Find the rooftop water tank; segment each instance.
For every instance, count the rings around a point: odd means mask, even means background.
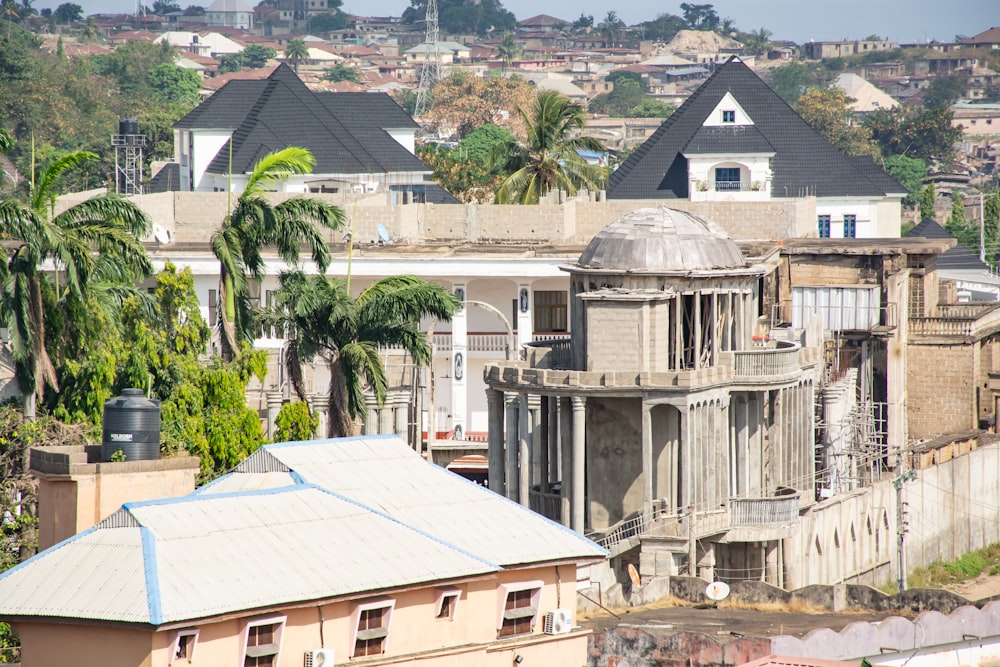
[[[111,461],[114,454],[120,449],[126,461],[153,460],[160,458],[160,434],[161,414],[159,401],[147,399],[141,389],[124,389],[121,396],[109,399],[104,404],[102,448],[102,461]]]

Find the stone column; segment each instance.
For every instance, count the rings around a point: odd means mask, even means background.
[[[505,497],[516,501],[518,497],[518,482],[519,478],[518,470],[519,432],[519,402],[517,394],[508,394],[506,398],[506,458]]]
[[[519,417],[518,424],[518,502],[526,507],[530,507],[531,460],[530,447],[530,440],[531,436],[530,423],[531,417],[529,409],[529,398],[527,392],[521,392],[518,396],[519,407],[518,412]]]
[[[540,405],[538,427],[536,431],[535,443],[538,445],[540,474],[540,490],[544,493],[548,493],[550,489],[551,468],[552,464],[549,439],[550,429],[549,419],[550,411],[549,405],[550,397],[543,395],[540,399]]]
[[[466,297],[466,283],[454,283],[454,293],[462,302],[462,308],[456,312],[451,321],[452,334],[451,383],[451,397],[452,429],[457,433],[466,433],[468,426],[466,417],[467,409],[467,390],[468,384],[466,371],[468,352],[467,316],[468,310],[464,305]]]
[[[642,402],[642,439],[641,448],[643,483],[643,511],[647,516],[651,515],[653,496],[653,459],[651,405]]]
[[[585,459],[586,453],[585,444],[586,406],[586,397],[574,396],[572,402],[573,427],[572,432],[572,480],[571,513],[572,529],[582,534],[585,530]]]
[[[405,396],[398,398],[393,408],[395,415],[395,432],[398,437],[404,441],[408,441],[409,432],[408,407],[405,401]]]
[[[487,388],[486,392],[488,408],[488,457],[489,467],[488,488],[499,493],[503,485],[504,471],[503,394],[495,389]]]
[[[366,396],[367,407],[363,430],[365,435],[373,435],[379,433],[378,409],[374,405],[374,398]]]
[[[552,483],[558,481],[562,478],[560,463],[559,422],[559,398],[555,396],[548,397],[548,407],[547,426],[549,474],[546,487],[551,493]]]
[[[389,434],[393,433],[394,425],[394,418],[392,409],[384,404],[378,410],[378,414],[379,434]]]
[[[572,450],[572,411],[570,398],[559,398],[557,407],[559,426],[559,436],[561,455],[561,523],[566,526],[571,526],[572,520],[572,510],[571,506],[573,465]]]
[[[282,393],[278,391],[271,391],[266,393],[267,427],[267,434],[269,439],[273,440],[276,432],[276,419],[283,403]]]

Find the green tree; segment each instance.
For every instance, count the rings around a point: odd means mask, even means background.
[[[624,26],[624,22],[618,17],[617,12],[612,10],[607,12],[606,16],[599,26],[609,46],[613,46],[621,40],[621,31]]]
[[[148,74],[148,82],[156,97],[167,102],[178,102],[194,106],[199,101],[199,92],[201,88],[201,78],[192,70],[184,68],[168,63],[164,63],[153,68]]]
[[[935,189],[932,182],[924,187],[920,205],[920,214],[921,220],[931,219],[935,219]]]
[[[290,147],[266,155],[255,165],[233,209],[212,237],[211,244],[214,256],[220,261],[220,329],[222,333],[223,355],[230,359],[240,351],[240,343],[253,340],[253,325],[250,309],[249,280],[263,278],[264,263],[261,253],[266,246],[274,246],[284,261],[297,265],[300,245],[305,244],[320,271],[325,271],[330,259],[329,249],[315,225],[337,230],[343,224],[343,213],[338,207],[316,199],[298,196],[273,204],[266,196],[267,189],[290,176],[310,173],[315,163],[313,155],[304,148]]]
[[[360,71],[357,67],[337,62],[334,66],[324,69],[323,78],[325,80],[334,82],[347,81],[359,84],[361,80]]]
[[[512,32],[505,32],[500,42],[495,48],[495,53],[503,62],[503,71],[505,72],[512,67],[515,60],[521,57],[523,50],[520,44],[516,40],[516,35]]]
[[[112,53],[94,58],[95,68],[99,74],[113,78],[116,82],[122,94],[141,96],[148,92],[151,84],[151,75],[153,71],[165,65],[174,66],[178,50],[167,42],[156,43],[140,41],[132,41],[118,47]]]
[[[58,24],[69,24],[77,22],[81,20],[83,16],[83,8],[79,5],[75,3],[63,3],[56,7],[53,15]]]
[[[681,3],[680,8],[688,28],[696,30],[715,30],[718,26],[720,21],[719,17],[712,4],[703,4]]]
[[[626,117],[641,118],[660,118],[664,119],[670,116],[676,110],[676,106],[652,98],[646,97],[627,112]]]
[[[89,16],[81,27],[78,33],[80,40],[85,43],[98,43],[104,41],[103,37],[104,37],[93,16]]]
[[[609,82],[617,86],[624,81],[632,81],[638,84],[641,88],[643,93],[648,92],[647,83],[638,72],[621,69],[610,73],[604,78]]]
[[[594,19],[593,15],[586,15],[581,12],[580,17],[576,19],[572,25],[572,29],[579,31],[594,27]]]
[[[289,40],[284,51],[284,58],[286,62],[292,65],[295,72],[298,73],[298,68],[300,63],[309,59],[309,49],[304,40],[299,38]]]
[[[647,99],[640,84],[629,78],[620,78],[611,92],[598,95],[591,100],[588,106],[590,112],[618,117],[628,116],[630,111]]]
[[[366,404],[363,390],[369,388],[378,404],[383,404],[387,390],[387,379],[379,348],[398,346],[405,350],[416,365],[421,366],[431,362],[431,348],[426,336],[419,328],[420,318],[433,317],[449,322],[460,306],[458,299],[445,288],[412,276],[394,276],[379,280],[353,298],[345,281],[321,275],[308,276],[297,271],[282,273],[274,305],[258,312],[260,322],[265,326],[285,327],[289,332],[285,349],[289,376],[300,399],[305,400],[301,374],[301,364],[310,362],[318,356],[325,358],[330,371],[328,437],[352,435],[356,432],[356,420],[364,414]]]
[[[439,0],[437,4],[439,25],[442,34],[461,34],[474,33],[485,36],[493,32],[501,33],[516,28],[517,21],[513,13],[504,8],[500,0],[482,0],[473,3],[462,0]],[[410,24],[424,22],[426,14],[426,0],[410,0],[410,6],[405,9],[402,15],[403,22]]]
[[[218,72],[222,74],[234,72],[242,70],[244,67],[244,61],[242,52],[238,53],[232,54],[222,54],[216,57],[219,62]]]
[[[952,192],[952,209],[944,228],[964,246],[979,256],[981,242],[989,243],[989,236],[993,237],[995,249],[996,234],[985,234],[986,230],[984,225],[984,239],[980,238],[979,224],[974,225],[970,224],[965,215],[964,199],[960,192]]]
[[[1000,263],[1000,257],[997,256],[1000,249],[1000,191],[994,191],[992,195],[985,200],[984,207],[983,220],[984,252],[987,262],[991,268],[996,269]]]
[[[34,418],[36,399],[43,397],[46,385],[58,390],[56,375],[46,347],[45,292],[49,288],[56,303],[70,294],[81,301],[97,262],[94,251],[137,273],[149,274],[151,266],[139,239],[147,235],[151,226],[147,215],[133,203],[112,194],[96,196],[55,215],[55,205],[59,176],[98,158],[95,154],[77,151],[52,162],[41,174],[27,203],[10,198],[0,202],[0,237],[7,239],[7,263],[0,263],[0,275],[3,279],[1,319],[8,329],[18,383],[25,396],[25,415]],[[50,289],[43,273],[43,263],[53,261],[57,268]]]
[[[311,412],[306,401],[296,401],[282,405],[275,420],[276,430],[274,442],[289,442],[309,440],[315,437],[319,424],[319,418]]]
[[[887,172],[904,187],[908,193],[904,199],[903,203],[908,206],[914,206],[922,194],[923,181],[927,176],[928,171],[925,163],[921,160],[900,155],[890,155],[884,159],[884,166]]]
[[[258,44],[250,44],[241,51],[243,67],[253,69],[257,69],[265,67],[269,60],[276,58],[277,52],[274,48]]]
[[[887,155],[900,155],[920,159],[930,164],[936,161],[948,166],[954,159],[954,146],[961,138],[961,129],[952,126],[953,112],[947,107],[937,107],[918,109],[907,106],[902,106],[889,110],[879,110],[865,116],[863,124],[871,130],[873,139],[878,142],[882,152]]]
[[[347,15],[341,11],[335,14],[327,13],[314,15],[309,20],[307,24],[307,28],[310,32],[321,33],[326,33],[347,28]]]
[[[687,25],[681,17],[667,13],[659,15],[656,19],[639,24],[645,39],[664,42],[668,42],[674,38],[679,31],[687,28]]]
[[[420,158],[433,172],[434,180],[462,202],[469,203],[487,203],[493,200],[501,179],[501,174],[490,166],[489,157],[494,145],[506,141],[517,141],[509,131],[492,124],[487,124],[480,127],[461,140],[453,149],[436,144],[426,144],[418,147],[417,151]]]
[[[965,81],[960,77],[953,74],[948,76],[937,76],[931,79],[921,96],[925,107],[950,107],[961,99],[965,93],[966,89]]]
[[[773,89],[790,105],[794,107],[803,93],[809,88],[817,87],[822,88],[827,87],[830,77],[829,73],[821,70],[814,64],[804,64],[796,62],[791,62],[771,70],[771,80]]]
[[[589,165],[578,154],[578,150],[604,150],[599,141],[591,137],[571,136],[585,127],[583,107],[554,92],[542,90],[538,92],[530,113],[518,106],[518,111],[527,129],[527,138],[524,144],[506,141],[497,145],[491,154],[491,165],[499,166],[507,175],[496,194],[496,202],[500,204],[535,204],[551,190],[563,190],[572,195],[576,193],[578,187],[586,187],[593,191],[600,189],[606,177],[606,170]]]
[[[152,8],[154,14],[162,16],[170,13],[182,11],[180,5],[173,2],[169,2],[168,0],[154,0]]]
[[[847,155],[868,155],[876,158],[880,156],[878,145],[872,139],[871,132],[867,127],[856,124],[849,105],[854,100],[838,89],[825,89],[813,88],[800,96],[796,108],[803,119],[830,143]]]

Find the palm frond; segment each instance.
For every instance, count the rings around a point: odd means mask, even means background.
[[[40,174],[32,196],[32,209],[40,212],[45,211],[47,205],[56,195],[54,185],[57,179],[66,171],[77,168],[88,163],[98,161],[100,157],[94,153],[86,151],[75,151],[59,158],[54,161]]]
[[[244,193],[254,195],[264,191],[268,187],[289,176],[310,173],[315,165],[316,161],[312,153],[307,149],[299,147],[287,147],[287,148],[270,153],[257,162],[249,177]]]

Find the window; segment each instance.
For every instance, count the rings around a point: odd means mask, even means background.
[[[856,238],[856,216],[854,215],[845,214],[843,219],[844,227],[844,238]]]
[[[533,325],[536,332],[567,332],[567,313],[568,293],[559,289],[558,291],[534,291],[534,321]]]
[[[818,218],[818,236],[821,238],[829,238],[830,236],[831,215],[820,215]]]
[[[356,621],[353,625],[355,629],[353,641],[354,649],[352,657],[359,657],[379,655],[385,652],[394,600],[384,599],[360,604],[356,608],[353,615]]]
[[[282,633],[285,617],[272,617],[248,622],[246,630],[244,656],[243,663],[244,667],[276,667]]]
[[[722,110],[722,123],[735,123],[735,110]]]
[[[442,620],[453,620],[460,595],[460,590],[456,588],[438,589],[436,608],[437,608],[436,618]]]
[[[498,632],[498,638],[508,637],[525,634],[530,634],[533,630],[538,614],[538,608],[541,590],[541,581],[501,586],[502,598],[503,605],[501,611]]]
[[[217,323],[218,313],[218,298],[216,289],[209,289],[208,304],[208,313],[209,325],[214,327]]]
[[[733,168],[715,168],[715,190],[720,191],[740,190],[740,173],[741,169],[737,167]]]
[[[193,662],[195,645],[196,645],[199,631],[196,629],[186,629],[177,631],[172,646],[170,656],[170,664],[180,664]]]

